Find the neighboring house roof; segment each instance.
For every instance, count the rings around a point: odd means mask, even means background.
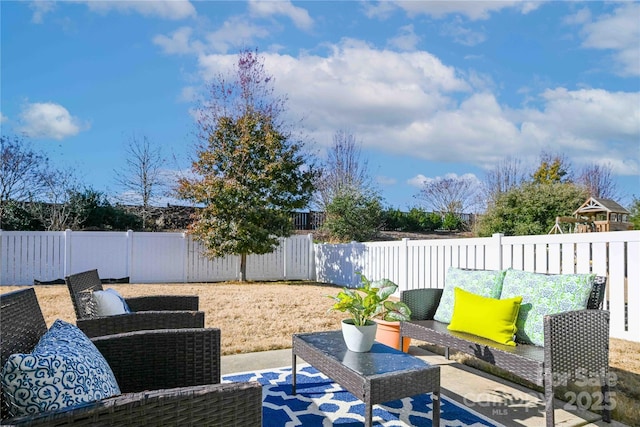
[[[602,212],[604,211],[614,213],[630,214],[631,213],[616,202],[610,199],[598,199],[594,197],[589,197],[574,213],[574,215],[589,213]]]

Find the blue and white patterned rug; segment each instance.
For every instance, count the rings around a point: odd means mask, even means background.
[[[313,427],[340,426],[344,427],[361,426],[364,421],[364,404],[359,400],[312,367],[307,364],[298,367],[296,395],[291,395],[291,368],[288,367],[222,376],[222,382],[259,381],[263,386],[263,427],[284,427],[294,426]],[[373,406],[374,426],[432,426],[432,413],[431,394],[424,394]],[[441,397],[441,426],[475,427],[500,425],[444,396]]]

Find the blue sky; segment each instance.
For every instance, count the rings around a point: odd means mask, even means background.
[[[194,145],[194,108],[209,79],[229,69],[241,47],[258,48],[279,92],[287,95],[290,121],[302,121],[310,150],[321,157],[339,128],[355,133],[386,206],[405,209],[421,204],[415,197],[424,181],[454,174],[484,179],[486,171],[508,155],[534,166],[541,151],[565,154],[577,172],[585,164],[600,162],[611,166],[625,205],[640,194],[640,2],[412,1],[408,2],[312,1],[87,1],[1,1],[1,74],[0,117],[3,134],[24,134],[35,149],[45,151],[56,166],[70,169],[93,188],[115,196],[121,190],[114,181],[132,134],[144,135],[161,148],[169,171],[185,170]]]

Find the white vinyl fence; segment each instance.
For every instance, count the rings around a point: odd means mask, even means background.
[[[341,244],[315,246],[316,266],[316,280],[351,287],[357,286],[360,282],[356,272],[361,272],[371,280],[387,278],[398,284],[401,290],[421,288],[443,288],[445,271],[450,267],[481,269],[513,269],[550,274],[592,273],[608,277],[607,286],[608,305],[611,315],[611,336],[640,342],[640,231],[568,234],[506,237],[498,234],[488,238],[421,240],[411,240]]]
[[[277,250],[270,254],[248,256],[247,275],[248,280],[310,280],[352,287],[360,283],[356,272],[361,272],[370,279],[388,278],[399,285],[400,290],[443,287],[445,272],[450,267],[482,269],[515,269],[549,274],[590,273],[607,276],[607,307],[611,314],[611,337],[640,342],[640,231],[611,232],[507,237],[498,234],[488,238],[413,240],[340,244],[313,244],[311,235],[286,238]],[[0,232],[0,285],[32,284],[34,279],[45,281],[60,279],[69,274],[96,268],[103,279],[129,277],[132,283],[168,283],[209,282],[237,280],[239,270],[239,257],[230,256],[212,260],[202,257],[199,244],[183,233],[93,232]]]
[[[102,278],[120,278],[129,277],[131,283],[164,283],[209,282],[235,280],[239,278],[240,256],[228,256],[211,260],[201,255],[200,245],[184,233],[108,232],[75,232],[67,230],[63,232],[12,232],[0,231],[0,285],[32,285],[35,281],[53,281],[75,273],[97,268]],[[280,246],[273,253],[262,255],[251,255],[247,257],[247,280],[308,280],[313,278],[313,245],[311,234],[282,239]]]

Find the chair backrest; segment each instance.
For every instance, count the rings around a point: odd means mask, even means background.
[[[67,285],[73,304],[77,319],[84,319],[92,317],[93,308],[91,307],[92,301],[91,293],[94,291],[103,290],[102,284],[98,274],[97,268],[65,277],[65,281]]]
[[[0,367],[4,366],[9,356],[16,353],[30,353],[47,329],[47,327],[33,287],[25,289],[0,295]],[[7,409],[4,399],[0,397],[0,420],[8,417]]]
[[[593,283],[591,292],[588,300],[587,309],[603,309],[603,305],[605,296],[605,292],[607,279],[605,276],[596,276]]]

